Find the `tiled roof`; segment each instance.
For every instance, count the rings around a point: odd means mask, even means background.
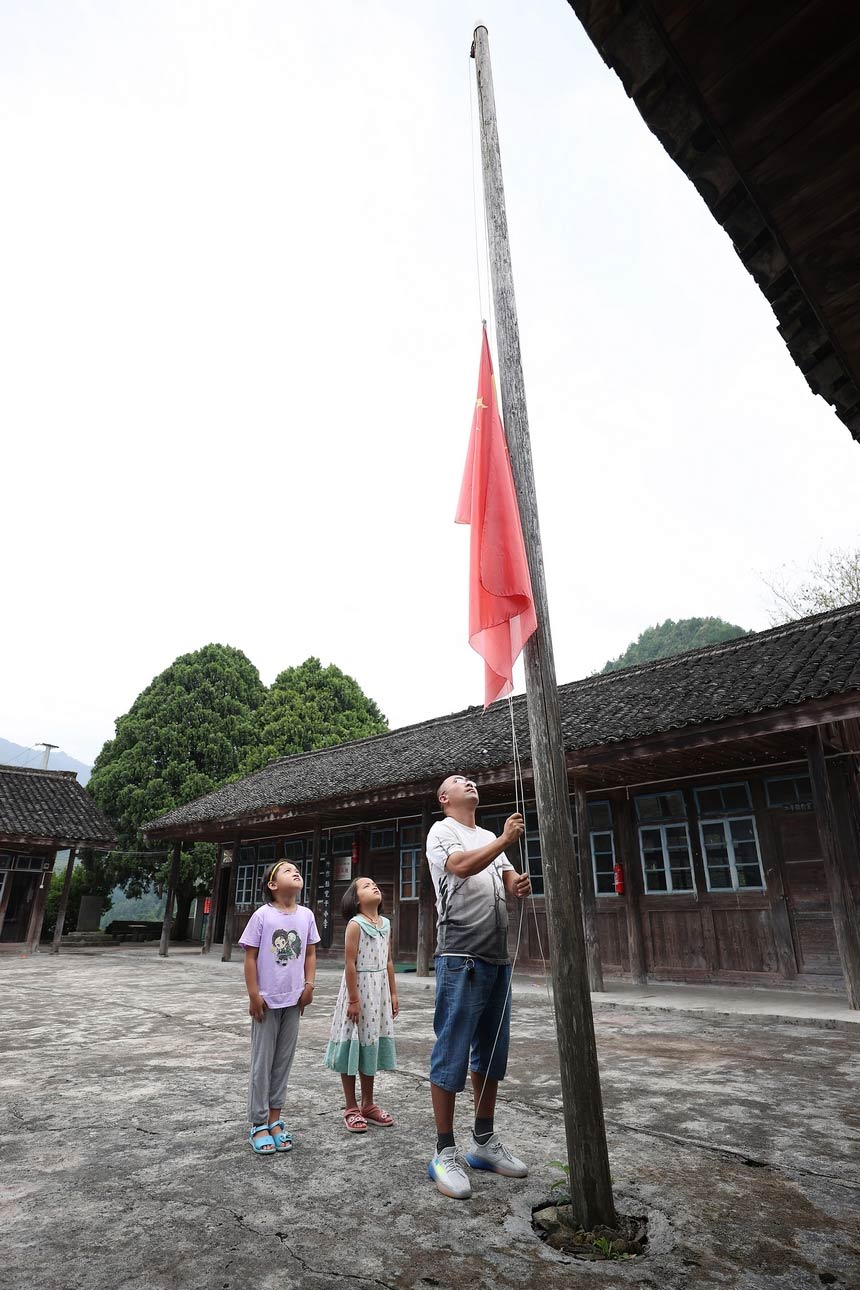
[[[676,656],[563,685],[559,691],[565,749],[568,753],[591,748],[860,690],[860,608],[859,604]],[[508,704],[498,703],[485,713],[477,707],[360,741],[272,761],[265,768],[168,813],[145,827],[159,829],[241,817],[275,807],[297,807],[416,783],[437,782],[453,769],[475,774],[511,763],[511,734]],[[529,741],[525,697],[519,695],[512,704],[522,758],[529,761]]]
[[[56,771],[7,766],[0,766],[0,837],[46,839],[58,845],[67,844],[101,846],[115,846],[117,840],[112,828],[85,789],[79,784],[74,771]]]

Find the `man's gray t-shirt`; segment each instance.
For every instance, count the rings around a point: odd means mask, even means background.
[[[496,840],[494,833],[480,827],[468,827],[450,817],[432,824],[427,841],[427,857],[437,897],[437,955],[471,956],[495,963],[507,963],[509,959],[507,944],[508,921],[503,872],[514,868],[503,854],[482,871],[469,877],[460,877],[447,869],[447,858],[457,852],[470,852],[481,848]]]

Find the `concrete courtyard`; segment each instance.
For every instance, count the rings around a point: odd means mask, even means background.
[[[621,1210],[650,1217],[651,1252],[634,1262],[584,1263],[553,1253],[530,1230],[530,1213],[556,1176],[547,1163],[564,1154],[552,1011],[542,984],[517,983],[510,1071],[496,1119],[503,1136],[531,1165],[531,1177],[520,1182],[473,1174],[473,1200],[457,1203],[439,1195],[425,1176],[434,1138],[426,1073],[432,1037],[432,982],[400,975],[399,1071],[378,1080],[378,1100],[397,1117],[397,1127],[351,1137],[342,1128],[339,1081],[321,1063],[340,972],[322,969],[315,1003],[303,1020],[287,1118],[297,1140],[293,1153],[267,1160],[251,1155],[244,1123],[249,1025],[240,963],[174,950],[162,961],[149,946],[0,960],[1,1284],[11,1290],[244,1290],[468,1287],[729,1287],[733,1290],[860,1285],[860,1027],[830,1010],[749,1007],[750,991],[715,1012],[700,990],[691,1009],[648,1000],[617,989],[596,1005],[595,1016],[616,1199]],[[470,1121],[464,1097],[457,1124],[463,1141]]]

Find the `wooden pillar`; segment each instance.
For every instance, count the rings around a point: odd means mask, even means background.
[[[592,992],[604,992],[604,986],[597,920],[597,910],[590,842],[590,833],[585,785],[579,777],[574,782],[574,788],[578,843],[579,874],[589,987]]]
[[[640,897],[642,882],[631,803],[626,795],[612,802],[617,829],[616,833],[620,860],[625,882],[624,894],[627,932],[629,968],[632,981],[637,984],[647,984],[647,977],[642,926]]]
[[[2,932],[11,891],[14,873],[14,870],[8,870],[3,874],[4,879],[0,893],[0,932]]]
[[[203,944],[201,950],[201,954],[208,954],[211,950],[218,909],[218,894],[221,883],[221,875],[223,848],[219,843],[217,850],[212,879],[210,901],[210,909]]]
[[[485,205],[499,353],[500,388],[511,467],[520,510],[538,626],[524,648],[531,759],[544,870],[547,923],[560,1060],[560,1077],[571,1200],[576,1220],[587,1231],[598,1225],[614,1226],[615,1216],[582,922],[556,674],[552,646],[529,434],[487,31],[482,25],[475,30],[474,39]]]
[[[434,888],[426,855],[426,838],[432,824],[432,814],[429,808],[425,805],[422,812],[422,835],[423,839],[419,872],[419,892],[416,967],[416,975],[426,977],[430,975],[430,964],[432,952],[433,921],[432,917],[435,898]]]
[[[851,1009],[860,1009],[860,923],[852,897],[846,860],[841,843],[836,815],[828,777],[820,728],[815,726],[808,735],[807,748],[813,799],[835,929],[837,945]]]
[[[753,778],[749,781],[761,849],[761,857],[765,879],[766,893],[770,908],[771,927],[781,974],[787,980],[795,980],[797,976],[797,960],[779,856],[779,851],[775,828],[767,803],[763,781]]]
[[[35,894],[28,926],[26,949],[27,954],[34,954],[38,949],[44,917],[45,906],[50,885],[52,871],[52,867],[42,871],[40,882]],[[53,858],[56,862],[56,851]]]
[[[76,854],[76,848],[72,847],[69,852],[67,868],[65,873],[63,886],[58,907],[56,922],[53,936],[51,952],[55,954],[59,954],[68,904]]]
[[[231,962],[235,912],[235,901],[240,853],[241,840],[237,839],[234,845],[231,871],[228,876],[227,899],[221,962]]]
[[[309,898],[308,903],[311,910],[315,913],[318,894],[322,828],[320,819],[317,818],[314,824],[312,839],[312,851]]]
[[[161,958],[168,956],[169,943],[173,920],[173,910],[176,888],[178,884],[181,860],[182,843],[175,840],[169,874],[164,916],[158,954]]]

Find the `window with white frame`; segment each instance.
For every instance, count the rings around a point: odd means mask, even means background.
[[[640,826],[640,845],[645,893],[672,893],[695,891],[688,827],[686,823]]]
[[[614,834],[611,805],[608,801],[589,802],[587,807],[590,839],[590,849],[593,873],[594,889],[597,895],[616,895],[614,870],[615,864]]]
[[[596,895],[615,895],[615,862],[614,837],[612,831],[590,831],[591,852],[594,880],[594,887]]]
[[[255,882],[255,865],[239,865],[237,872],[236,893],[236,905],[237,909],[248,908],[252,905]]]
[[[681,789],[658,793],[637,795],[634,800],[637,817],[640,821],[639,834],[640,852],[645,892],[651,894],[689,892],[695,889],[689,833],[686,821],[686,802]]]
[[[746,782],[696,788],[696,801],[700,816],[699,829],[708,891],[764,890],[765,884],[756,826],[751,804],[749,788]]]
[[[396,830],[394,825],[380,827],[375,827],[370,830],[369,848],[371,852],[386,851],[394,850],[396,835]]]
[[[712,891],[727,890],[763,890],[765,886],[754,816],[699,821],[708,888]]]
[[[535,810],[526,810],[524,815],[526,828],[523,843],[523,854],[531,880],[533,893],[539,895],[544,893],[544,884],[537,814]],[[481,813],[477,823],[482,827],[488,829],[498,836],[503,832],[505,823],[509,816],[514,813],[514,805],[500,809],[496,806],[490,811]]]
[[[400,825],[399,891],[401,900],[418,900],[420,892],[421,867],[424,844],[422,825],[417,823]]]

